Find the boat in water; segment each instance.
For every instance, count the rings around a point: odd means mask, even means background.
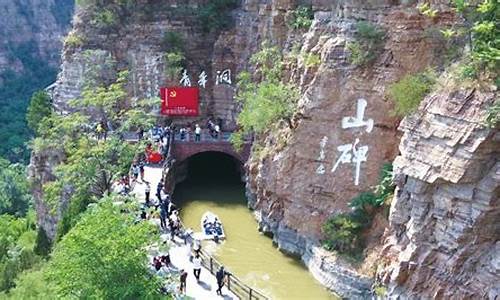
[[[203,215],[200,222],[201,228],[201,238],[205,240],[221,240],[226,238],[224,230],[221,222],[217,215],[207,210]]]

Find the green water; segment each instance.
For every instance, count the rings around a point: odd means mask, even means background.
[[[227,239],[220,246],[212,242],[207,242],[203,244],[204,249],[213,255],[226,266],[229,271],[235,274],[247,284],[259,290],[274,299],[335,299],[332,295],[315,280],[299,260],[288,257],[278,251],[272,244],[272,240],[258,232],[256,222],[251,212],[246,206],[246,201],[243,184],[238,180],[239,176],[234,171],[231,161],[227,161],[225,157],[209,154],[194,158],[190,165],[190,173],[187,181],[177,185],[173,200],[181,206],[181,217],[185,225],[200,232],[200,217],[208,210],[217,214],[223,223]]]

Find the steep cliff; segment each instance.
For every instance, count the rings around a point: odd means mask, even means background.
[[[0,35],[2,39],[0,46],[0,73],[7,70],[12,70],[17,73],[20,73],[31,66],[24,65],[23,58],[19,55],[32,55],[47,63],[53,67],[58,67],[60,60],[60,51],[62,47],[62,40],[70,24],[74,0],[21,0],[17,1],[3,0],[0,3]]]
[[[451,91],[444,91],[431,95],[424,101],[418,114],[404,119],[400,126],[403,135],[400,146],[400,154],[395,161],[395,176],[398,188],[392,204],[387,238],[382,252],[387,264],[380,274],[382,280],[391,287],[390,294],[394,296],[400,295],[413,297],[453,299],[475,298],[496,299],[500,294],[499,283],[500,275],[500,212],[499,208],[500,200],[500,131],[486,128],[484,124],[486,110],[498,97],[498,93],[481,91],[476,89],[461,89],[457,87]]]
[[[25,120],[25,113],[32,93],[49,85],[54,82],[60,61],[60,52],[62,48],[62,40],[70,25],[70,20],[72,13],[74,0],[1,0],[0,5],[0,104],[2,108],[0,115],[0,138],[3,142],[0,146],[0,155],[12,161],[26,162],[30,156],[25,145],[31,134]]]
[[[384,163],[393,161],[401,150],[401,155],[396,161],[397,178],[409,178],[398,182],[399,189],[393,203],[384,252],[386,270],[378,273],[391,288],[391,295],[459,296],[468,294],[453,290],[452,286],[466,281],[466,273],[471,271],[485,281],[470,283],[470,295],[481,295],[478,290],[490,287],[498,277],[498,252],[487,248],[498,240],[498,228],[494,220],[498,213],[498,174],[489,174],[484,170],[493,170],[498,154],[498,134],[484,128],[482,112],[497,94],[478,92],[433,95],[421,107],[421,113],[406,119],[401,126],[403,139],[399,148],[401,134],[397,130],[399,120],[390,114],[393,105],[385,98],[387,87],[405,74],[420,72],[429,66],[442,67],[447,45],[431,33],[443,27],[458,22],[447,1],[430,1],[440,12],[436,18],[428,18],[419,13],[416,1],[375,0],[371,1],[353,0],[310,0],[314,17],[310,28],[297,29],[290,25],[299,1],[285,0],[246,0],[229,13],[234,23],[229,29],[207,31],[199,19],[199,11],[208,1],[136,1],[131,7],[112,5],[108,7],[114,16],[105,24],[96,22],[96,12],[88,9],[77,10],[70,39],[65,45],[62,66],[54,93],[55,106],[61,110],[69,110],[69,100],[78,98],[85,84],[106,82],[114,78],[118,70],[129,69],[130,77],[127,88],[132,99],[157,96],[159,87],[167,83],[165,54],[170,45],[165,37],[168,32],[178,32],[182,38],[187,72],[193,85],[197,85],[200,74],[205,71],[209,81],[201,91],[201,117],[181,118],[177,122],[204,121],[208,116],[223,119],[225,129],[233,129],[239,108],[233,99],[235,91],[235,73],[252,68],[248,60],[265,39],[281,47],[287,57],[286,76],[299,87],[302,95],[291,127],[256,139],[262,151],[255,151],[248,165],[248,197],[262,230],[271,234],[281,250],[301,256],[318,280],[344,297],[360,298],[369,297],[377,262],[358,268],[320,247],[321,226],[329,216],[350,210],[348,203],[356,195],[371,188],[377,182],[379,171]],[[357,66],[350,61],[352,53],[347,44],[356,40],[356,25],[360,20],[367,21],[384,33],[378,42],[381,46],[369,64]],[[488,225],[484,239],[469,247],[466,240],[484,225]],[[371,241],[372,251],[376,257],[383,242],[381,237],[384,225],[382,220],[377,235]],[[216,85],[217,74],[225,70],[231,70],[230,80]],[[58,217],[48,216],[40,222],[53,229]],[[38,176],[38,191],[50,176]],[[483,251],[484,255],[477,259],[467,253]],[[448,256],[457,259],[452,266],[445,266]],[[482,270],[476,269],[480,261],[491,266]],[[449,158],[444,166],[439,160],[446,154]],[[458,266],[468,257],[472,265]],[[313,64],[308,59],[311,55],[319,60]],[[51,175],[50,167],[39,169]],[[436,270],[424,267],[432,262]],[[482,201],[478,208],[474,196]],[[38,200],[43,203],[43,194],[38,194]]]

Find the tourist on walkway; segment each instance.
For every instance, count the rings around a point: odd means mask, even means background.
[[[218,139],[220,134],[220,127],[217,123],[217,125],[215,125],[215,138]]]
[[[180,274],[180,291],[181,295],[183,292],[185,295],[186,291],[186,281],[188,273],[183,269],[181,269]]]
[[[148,182],[146,182],[145,193],[145,203],[148,208],[150,205],[150,190],[151,192],[150,183]]]
[[[139,166],[135,163],[132,166],[132,170],[133,180],[134,182],[137,181],[137,180],[139,176],[140,170]]]
[[[195,277],[198,283],[200,281],[200,277],[201,271],[202,262],[200,257],[198,253],[194,258],[193,261],[193,272]]]
[[[183,141],[187,138],[186,137],[187,132],[186,128],[181,128],[180,131],[180,140]]]
[[[160,203],[161,203],[162,199],[161,198],[161,192],[163,188],[163,184],[162,181],[160,181],[157,186],[157,188],[156,195]]]
[[[160,258],[161,261],[165,267],[169,268],[171,264],[171,261],[169,253],[165,253],[167,254],[162,255]]]
[[[167,212],[164,206],[162,205],[161,204],[160,211],[160,223],[161,229],[166,230],[167,226],[166,219],[167,221]]]
[[[144,178],[145,174],[145,165],[144,161],[141,160],[139,164],[139,168],[141,181],[145,182]]]
[[[201,241],[199,239],[195,239],[193,243],[193,250],[194,254],[199,256],[201,252]]]
[[[160,261],[159,257],[154,256],[156,257],[153,258],[153,262],[152,264],[157,272],[158,271],[161,269],[162,265],[161,261]]]
[[[197,125],[196,123],[195,132],[195,141],[199,142],[200,140],[201,142],[201,128],[198,123]]]
[[[228,273],[225,271],[223,266],[222,265],[218,271],[217,270],[216,276],[218,287],[217,291],[216,289],[217,295],[222,295],[222,288],[224,285],[224,281]]]

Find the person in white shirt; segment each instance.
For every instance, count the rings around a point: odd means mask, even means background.
[[[201,128],[198,123],[197,125],[196,123],[195,132],[195,141],[201,141]]]
[[[194,275],[196,278],[199,283],[200,277],[202,262],[200,257],[199,254],[195,254],[197,255],[193,258],[193,271]]]

